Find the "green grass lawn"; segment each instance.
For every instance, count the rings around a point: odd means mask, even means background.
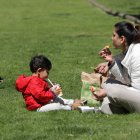
[[[37,54],[44,54],[53,62],[53,68],[50,74],[50,79],[53,81],[61,84],[65,98],[80,98],[81,86],[80,75],[82,71],[91,72],[94,70],[90,67],[95,67],[100,62],[102,62],[98,55],[99,50],[106,44],[111,44],[111,38],[113,26],[116,22],[123,20],[106,14],[98,8],[92,6],[88,0],[0,0],[0,54],[1,58],[0,63],[0,74],[4,79],[4,83],[0,84],[0,140],[60,140],[58,139],[65,140],[97,140],[102,139],[111,140],[138,139],[140,136],[140,128],[139,126],[140,118],[139,114],[121,115],[111,115],[87,113],[82,114],[77,111],[58,111],[42,113],[32,112],[27,111],[24,104],[21,93],[17,92],[14,86],[16,78],[21,74],[30,75],[29,62],[31,57]]]

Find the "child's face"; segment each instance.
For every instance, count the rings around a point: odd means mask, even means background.
[[[41,69],[39,72],[39,77],[43,79],[44,79],[48,78],[49,72],[49,71],[45,69]]]

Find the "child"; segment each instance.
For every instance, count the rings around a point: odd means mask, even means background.
[[[31,76],[27,76],[23,75],[19,76],[16,81],[16,89],[22,93],[26,106],[26,108],[30,111],[34,110],[38,112],[45,112],[53,110],[71,110],[75,109],[82,104],[80,100],[66,99],[64,99],[57,96],[61,93],[61,88],[58,84],[51,87],[50,88],[48,84],[45,80],[47,77],[48,79],[49,72],[51,69],[52,65],[49,59],[46,57],[42,55],[38,55],[33,57],[30,62],[30,69],[32,73],[32,75]]]

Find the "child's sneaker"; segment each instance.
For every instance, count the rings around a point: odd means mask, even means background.
[[[78,106],[77,110],[78,110],[82,113],[88,112],[99,113],[101,112],[100,108],[96,107],[82,106]]]

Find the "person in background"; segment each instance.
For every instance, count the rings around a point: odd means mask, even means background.
[[[109,77],[106,82],[102,83],[102,88],[95,93],[93,93],[93,97],[97,100],[102,102],[101,109],[102,112],[108,114],[120,114],[131,113],[135,112],[140,113],[140,42],[140,33],[139,28],[138,26],[134,27],[131,23],[123,21],[115,24],[114,27],[112,38],[112,42],[115,49],[120,49],[121,53],[117,56],[113,56],[113,55],[109,48],[103,48],[99,53],[99,55],[108,63],[102,63],[97,66],[95,70],[99,73],[104,74],[108,72],[109,71],[113,77]]]
[[[81,105],[81,100],[65,99],[59,97],[59,95],[61,91],[61,86],[57,84],[51,87],[49,87],[49,85],[45,79],[47,79],[49,75],[49,71],[51,70],[52,66],[51,61],[46,57],[42,55],[37,55],[33,57],[30,62],[30,69],[32,73],[32,75],[31,76],[27,76],[23,75],[19,76],[16,80],[16,89],[22,93],[26,106],[27,110],[31,111],[44,112],[50,111],[53,110],[71,110],[75,109],[79,106]]]

